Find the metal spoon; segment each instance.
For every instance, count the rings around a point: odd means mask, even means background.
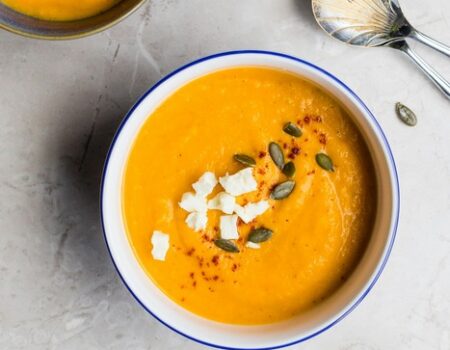
[[[413,38],[433,48],[450,57],[450,48],[418,31],[407,21],[397,0],[312,0],[312,6],[315,18],[320,26],[333,37],[348,44],[366,47],[387,46],[402,51],[433,81],[446,97],[450,99],[450,84],[409,47],[406,38]]]

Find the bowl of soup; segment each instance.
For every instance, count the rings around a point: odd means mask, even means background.
[[[147,311],[172,330],[201,343],[220,348],[247,349],[277,348],[304,341],[332,327],[362,301],[377,280],[386,263],[394,241],[399,212],[399,185],[393,157],[386,139],[377,121],[360,99],[342,82],[324,70],[301,59],[274,52],[242,51],[223,53],[201,59],[177,70],[156,84],[130,110],[118,130],[107,157],[101,188],[101,214],[106,243],[117,271],[130,292]]]
[[[21,0],[0,0],[0,28],[22,35],[33,38],[58,40],[59,39],[72,39],[82,37],[96,33],[106,29],[112,26],[120,21],[137,9],[145,0],[29,0],[25,1]]]

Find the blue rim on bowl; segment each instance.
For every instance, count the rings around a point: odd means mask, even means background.
[[[290,346],[308,340],[329,329],[349,314],[365,297],[369,293],[381,274],[387,262],[394,243],[399,220],[400,204],[400,193],[398,175],[393,155],[388,142],[377,120],[362,101],[350,88],[337,78],[328,72],[317,66],[309,62],[292,56],[276,52],[255,50],[243,50],[239,51],[229,51],[208,56],[197,60],[185,65],[169,74],[158,82],[152,87],[134,104],[121,123],[113,139],[107,155],[101,180],[100,203],[101,221],[105,242],[112,261],[119,276],[129,291],[140,305],[149,313],[160,322],[173,331],[187,338],[204,345],[222,349],[249,350],[255,350],[276,349]],[[109,161],[117,139],[128,120],[135,110],[141,103],[145,99],[156,89],[167,80],[186,69],[206,61],[226,56],[243,54],[253,54],[275,56],[294,61],[315,70],[331,79],[354,98],[359,105],[370,117],[385,147],[388,158],[388,162],[392,169],[394,181],[393,186],[393,204],[392,213],[393,221],[390,238],[385,251],[384,256],[370,282],[365,289],[360,295],[339,317],[324,325],[321,329],[293,341],[275,346],[267,347],[246,348],[232,347],[219,344],[214,344],[194,337],[184,332],[163,320],[145,305],[133,291],[121,273],[112,254],[106,233],[104,220],[103,205],[103,200],[105,177],[108,170]]]

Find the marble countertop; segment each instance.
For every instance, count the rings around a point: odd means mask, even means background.
[[[374,289],[352,314],[328,332],[293,348],[307,350],[324,349],[355,350],[422,349],[449,350],[450,344],[450,104],[401,53],[386,49],[362,49],[346,46],[326,36],[313,21],[308,0],[153,0],[120,24],[101,34],[75,41],[53,42],[26,39],[3,31],[0,34],[0,349],[65,349],[69,350],[118,349],[150,350],[163,349],[199,349],[203,347],[174,334],[148,315],[134,300],[119,280],[106,250],[99,223],[98,194],[101,169],[109,142],[125,112],[139,96],[162,76],[188,61],[219,51],[250,48],[280,51],[307,59],[334,73],[356,91],[377,117],[391,144],[400,175],[402,208],[397,240],[388,265]],[[402,5],[409,20],[426,33],[450,44],[450,2],[446,0],[404,0]],[[401,101],[416,111],[419,121],[415,129],[398,122],[393,110],[396,101]],[[413,45],[450,80],[449,60],[428,49]]]

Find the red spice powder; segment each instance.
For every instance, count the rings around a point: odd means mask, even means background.
[[[262,151],[260,151],[258,155],[259,158],[264,158],[266,156],[266,152]]]
[[[211,242],[212,241],[212,237],[211,239],[207,234],[203,234],[205,235],[202,235],[202,239],[207,242]]]
[[[324,133],[320,133],[319,136],[319,142],[324,145],[328,144],[327,143],[327,138],[325,134]]]
[[[316,122],[317,122],[321,123],[322,121],[322,117],[320,116],[316,116],[312,119]]]
[[[212,260],[211,260],[213,264],[217,266],[219,262],[219,257],[218,255],[214,255],[212,258]]]
[[[218,275],[214,275],[213,278],[214,281],[216,281],[220,278],[219,277]]]
[[[265,181],[261,181],[258,185],[258,189],[259,193],[263,190],[264,190],[265,186]]]
[[[185,253],[189,256],[192,256],[195,251],[195,248],[190,248],[192,249],[190,249]]]
[[[231,269],[234,273],[235,272],[237,268],[237,264],[233,264]]]
[[[304,119],[303,119],[306,124],[309,124],[311,120],[312,119],[308,116],[305,116]]]
[[[194,277],[194,272],[191,272],[189,276],[191,276],[189,277],[193,279]]]

